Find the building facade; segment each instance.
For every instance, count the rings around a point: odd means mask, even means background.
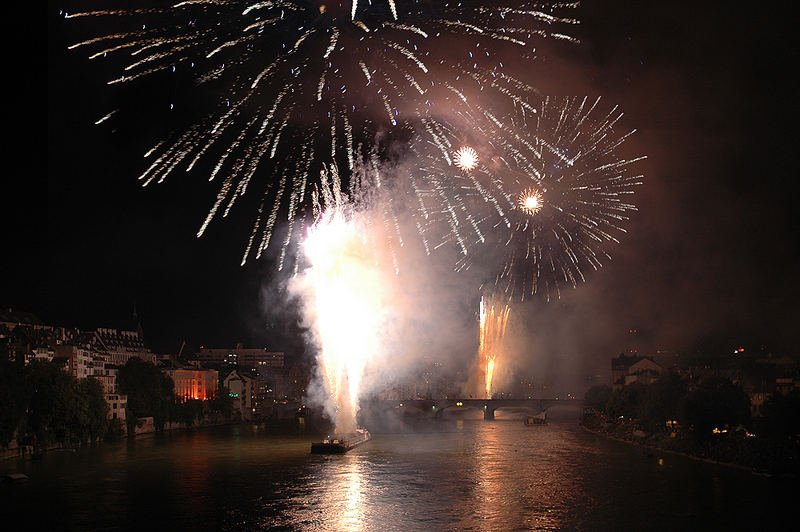
[[[284,352],[268,352],[266,348],[258,349],[246,349],[238,346],[235,348],[209,348],[201,347],[194,357],[201,363],[221,365],[225,364],[251,368],[284,368]]]
[[[215,370],[191,369],[168,369],[163,371],[174,381],[174,393],[176,398],[180,400],[209,400],[215,397],[218,389],[218,372]]]

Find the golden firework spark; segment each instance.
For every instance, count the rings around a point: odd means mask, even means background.
[[[504,341],[510,310],[510,304],[505,300],[497,297],[483,296],[480,302],[480,334],[479,357],[480,363],[484,376],[484,391],[487,399],[492,398],[493,388],[493,379],[498,357],[502,355],[505,345]]]
[[[472,147],[464,146],[454,153],[453,159],[455,165],[464,171],[471,171],[477,167],[479,160],[478,154]]]
[[[541,192],[534,188],[530,188],[521,192],[518,196],[518,205],[522,211],[530,215],[538,214],[542,208],[543,204],[543,197]]]

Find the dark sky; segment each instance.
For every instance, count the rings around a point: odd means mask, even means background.
[[[695,345],[766,344],[778,351],[797,353],[800,342],[798,212],[794,193],[797,176],[797,88],[789,82],[797,61],[797,45],[789,26],[795,14],[758,6],[736,7],[731,3],[620,2],[587,0],[579,12],[581,45],[558,54],[542,67],[539,87],[554,94],[597,94],[625,109],[625,125],[639,130],[631,146],[648,157],[646,185],[637,193],[640,210],[631,231],[604,270],[557,303],[520,309],[531,335],[541,337],[545,324],[552,335],[547,349],[584,353],[602,361],[623,349],[628,327],[640,328],[646,348],[687,349]],[[20,101],[8,100],[19,134],[6,154],[7,181],[21,184],[20,191],[6,195],[12,217],[4,261],[11,268],[0,284],[0,305],[30,310],[50,323],[85,327],[129,326],[134,303],[150,341],[159,350],[175,349],[184,337],[196,345],[229,345],[235,342],[284,349],[291,334],[289,325],[264,313],[262,290],[272,276],[274,264],[264,260],[238,267],[249,218],[236,213],[222,223],[216,222],[201,240],[193,238],[215,193],[202,176],[189,174],[144,191],[135,180],[144,168],[141,155],[154,139],[147,123],[130,126],[121,121],[116,132],[92,124],[126,97],[127,113],[137,99],[107,90],[103,83],[109,74],[80,53],[67,52],[66,45],[79,39],[57,12],[63,5],[74,12],[77,2],[49,2],[45,18],[47,57],[41,71],[19,57],[19,68],[33,71],[20,81]],[[40,151],[45,121],[47,152]],[[169,86],[156,97],[169,98]]]

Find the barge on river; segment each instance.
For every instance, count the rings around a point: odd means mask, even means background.
[[[343,454],[360,445],[370,440],[372,435],[364,428],[358,428],[356,431],[346,435],[347,436],[331,439],[326,439],[318,443],[312,443],[311,450],[311,454]]]
[[[527,416],[524,421],[525,426],[539,426],[546,425],[546,411],[541,413],[534,416]]]

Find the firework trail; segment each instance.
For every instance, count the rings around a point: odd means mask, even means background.
[[[64,14],[74,22],[100,20],[108,32],[76,43],[69,48],[88,51],[90,59],[107,58],[118,72],[107,83],[114,86],[145,83],[178,85],[178,93],[200,111],[145,153],[149,162],[140,177],[143,186],[162,182],[177,171],[200,167],[220,189],[196,236],[201,236],[214,218],[225,217],[249,190],[260,200],[242,262],[260,257],[272,242],[277,223],[287,223],[287,233],[280,239],[282,268],[287,247],[310,214],[310,191],[323,164],[334,163],[342,170],[344,181],[359,163],[358,152],[386,157],[386,147],[375,136],[405,138],[412,132],[428,136],[431,142],[443,144],[434,124],[437,115],[448,114],[453,106],[465,105],[471,88],[489,88],[510,102],[522,101],[520,94],[530,90],[508,73],[502,58],[533,59],[542,40],[576,41],[566,33],[577,21],[565,15],[579,4],[516,1],[447,3],[391,0],[339,2],[212,0],[185,0],[160,8],[110,9]],[[484,121],[495,118],[485,109],[471,118]],[[109,122],[110,113],[96,122]],[[212,102],[201,100],[213,93]]]
[[[505,353],[505,336],[511,309],[510,301],[501,295],[485,293],[481,298],[479,313],[480,332],[479,343],[479,374],[483,374],[483,379],[485,398],[491,399],[493,392],[493,381],[498,362],[502,360]]]
[[[597,270],[610,256],[608,248],[619,241],[636,207],[633,201],[634,188],[643,182],[637,164],[646,157],[627,157],[623,155],[625,141],[636,131],[623,131],[619,124],[623,114],[618,107],[606,108],[599,99],[577,98],[544,98],[502,118],[503,127],[488,127],[466,130],[459,125],[438,125],[449,146],[473,145],[481,162],[466,172],[441,155],[438,147],[423,139],[411,142],[419,163],[411,170],[430,192],[428,201],[421,206],[432,221],[425,228],[434,248],[453,242],[462,255],[457,269],[469,268],[475,261],[475,254],[501,258],[494,288],[515,300],[539,294],[548,300],[560,297],[562,288],[585,281],[587,272]],[[457,205],[458,209],[436,208],[437,205]]]

